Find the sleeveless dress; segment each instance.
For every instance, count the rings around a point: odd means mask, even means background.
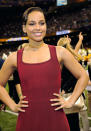
[[[60,92],[61,82],[61,74],[59,62],[58,62],[56,54],[56,49],[54,46],[48,45],[50,53],[51,58],[47,61],[40,63],[26,63],[22,61],[23,49],[19,50],[17,54],[17,57],[18,71],[21,83],[22,91],[24,96],[26,96],[25,100],[28,100],[28,105],[30,105],[26,108],[23,109],[25,109],[25,113],[21,112],[19,114],[17,122],[16,131],[70,131],[68,122],[65,114],[63,110],[64,109],[61,109],[58,111],[53,110],[57,107],[52,107],[51,104],[54,103],[49,100],[55,98],[55,96],[53,96],[53,93],[58,93]]]

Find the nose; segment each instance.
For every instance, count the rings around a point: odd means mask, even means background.
[[[39,30],[40,30],[40,25],[38,24],[36,24],[36,29]]]

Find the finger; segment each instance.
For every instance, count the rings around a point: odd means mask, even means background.
[[[65,94],[65,92],[66,91],[62,90],[61,95]]]
[[[55,93],[52,94],[55,96],[60,97],[62,95]]]
[[[27,104],[29,102],[27,101],[21,101],[22,105],[23,103]]]
[[[56,111],[62,109],[62,106],[58,107],[54,110]]]
[[[61,94],[62,93],[59,94],[55,93],[52,95],[54,95],[61,99],[61,100],[65,100],[64,99]]]
[[[55,103],[53,104],[50,105],[53,106],[62,105],[59,103]]]
[[[28,107],[28,105],[26,104],[18,104],[17,107],[19,108],[24,107]]]
[[[68,34],[67,37],[68,38],[69,38]]]
[[[19,106],[21,107],[28,107],[28,105],[23,105],[25,104],[21,105]]]
[[[22,100],[27,97],[25,96],[21,96],[20,100]]]
[[[25,110],[20,108],[18,108],[18,111],[23,112],[25,112]]]
[[[50,101],[59,101],[59,99],[50,99]]]

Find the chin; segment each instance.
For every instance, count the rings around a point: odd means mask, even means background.
[[[40,40],[34,40],[37,42],[42,42],[43,40],[44,39]]]
[[[43,38],[39,39],[35,39],[36,42],[40,42],[43,41]]]

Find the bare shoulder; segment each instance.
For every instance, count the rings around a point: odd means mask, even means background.
[[[57,57],[60,62],[67,58],[72,56],[70,52],[68,50],[61,46],[56,46]]]
[[[5,85],[10,77],[13,73],[14,71],[17,67],[17,52],[14,52],[10,54],[5,61],[0,71],[0,83],[1,85]]]
[[[83,68],[74,57],[68,50],[62,47],[60,48],[61,47],[56,47],[57,52],[57,56],[59,57],[60,62],[64,64],[64,65],[77,79],[81,76],[83,75],[87,75],[86,71],[83,69]]]
[[[61,46],[56,46],[56,50],[60,53],[62,53],[66,51],[68,50]]]
[[[5,64],[8,64],[14,67],[17,67],[17,52],[14,52],[10,54],[5,61]]]

